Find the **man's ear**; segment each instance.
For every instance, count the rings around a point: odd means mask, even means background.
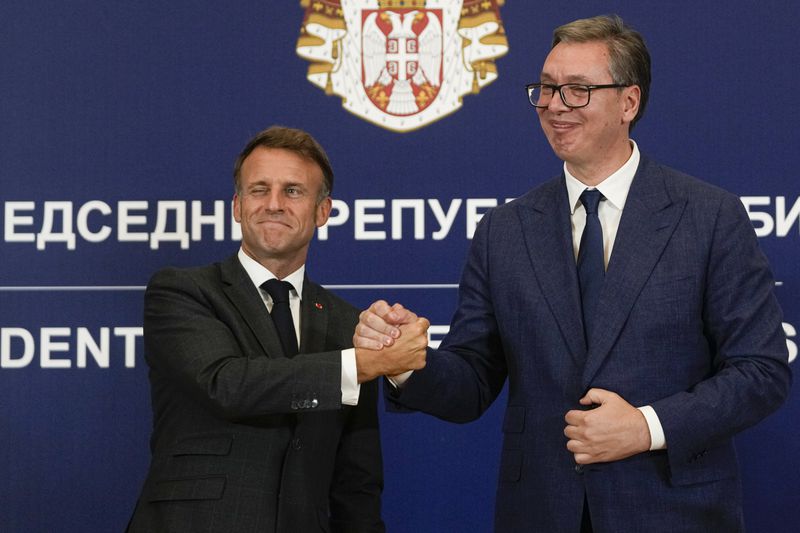
[[[641,100],[641,89],[637,84],[623,89],[622,100],[623,105],[622,112],[622,119],[623,123],[630,123],[634,120],[638,113]]]
[[[233,212],[234,218],[237,223],[241,223],[241,200],[238,193],[235,193],[233,197]]]
[[[332,199],[327,195],[324,199],[319,202],[316,208],[316,218],[315,216],[316,227],[320,227],[324,225],[328,220],[332,207]]]

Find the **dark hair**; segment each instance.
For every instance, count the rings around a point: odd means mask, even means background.
[[[631,124],[631,129],[643,115],[648,100],[651,77],[651,59],[643,38],[640,33],[624,23],[618,15],[605,15],[591,18],[577,20],[561,26],[554,30],[552,48],[561,42],[569,43],[574,42],[581,43],[599,41],[606,44],[610,55],[609,70],[614,83],[624,85],[638,85],[641,91],[641,97],[638,111]]]
[[[250,155],[255,148],[260,147],[286,150],[294,153],[305,159],[317,164],[323,173],[323,184],[318,201],[330,195],[332,191],[334,178],[333,171],[326,153],[319,143],[308,133],[302,130],[280,126],[272,126],[257,134],[247,143],[235,161],[233,176],[235,191],[239,194],[240,188],[241,168],[245,159]]]

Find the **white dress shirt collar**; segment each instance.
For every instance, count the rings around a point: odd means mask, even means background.
[[[625,164],[601,182],[596,187],[605,198],[609,202],[621,212],[623,208],[640,160],[640,154],[637,144],[631,138],[632,154]],[[587,186],[572,175],[564,162],[564,170],[571,214],[574,214],[575,209],[580,203],[580,196]]]
[[[258,289],[265,282],[270,279],[277,278],[274,274],[247,254],[240,248],[238,255],[239,260],[253,283]],[[284,278],[283,281],[288,281],[293,286],[298,298],[302,299],[305,265],[302,265],[299,269]]]

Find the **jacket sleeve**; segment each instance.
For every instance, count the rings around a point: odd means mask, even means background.
[[[428,349],[426,367],[412,374],[400,391],[395,391],[391,385],[386,385],[386,399],[390,410],[418,410],[448,421],[462,423],[474,420],[481,416],[501,392],[507,376],[507,367],[490,288],[489,254],[492,211],[488,211],[477,227],[459,287],[459,302],[448,333],[438,350]]]
[[[774,293],[774,281],[766,259],[759,247],[753,228],[742,205],[735,196],[725,194],[719,204],[707,267],[703,307],[703,333],[714,357],[712,374],[692,388],[652,403],[664,430],[673,483],[680,484],[700,481],[703,458],[708,450],[730,439],[737,433],[755,424],[778,408],[786,398],[791,382],[786,341],[782,326],[782,314]]]

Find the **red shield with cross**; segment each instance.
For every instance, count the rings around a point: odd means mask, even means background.
[[[370,101],[384,112],[399,116],[408,116],[421,112],[433,102],[439,92],[442,82],[442,58],[443,52],[442,9],[381,9],[362,11],[362,83]]]

